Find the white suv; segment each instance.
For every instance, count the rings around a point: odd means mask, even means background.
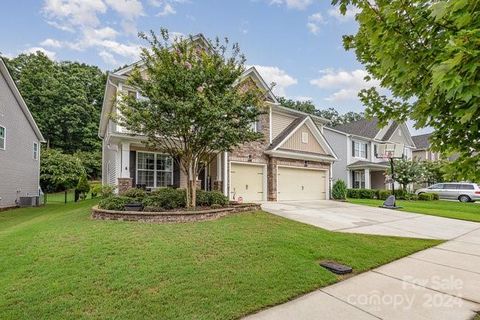
[[[440,199],[458,200],[461,202],[472,202],[480,200],[480,187],[475,183],[468,183],[464,182],[460,183],[454,182],[449,182],[445,183],[439,183],[431,186],[427,188],[418,189],[416,192],[417,196],[422,193],[437,193]]]

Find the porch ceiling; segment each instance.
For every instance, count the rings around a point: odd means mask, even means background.
[[[347,166],[348,169],[373,169],[384,170],[388,168],[389,167],[389,163],[387,162],[380,162],[376,163],[367,161],[357,161]]]

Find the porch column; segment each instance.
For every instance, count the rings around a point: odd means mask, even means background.
[[[347,183],[347,188],[353,188],[352,181],[352,171],[347,169],[347,178],[346,185]]]
[[[130,169],[129,171],[130,165],[130,143],[126,142],[122,142],[121,145],[121,170],[120,177],[123,178],[130,178]]]
[[[370,189],[371,188],[371,184],[370,169],[369,170],[368,168],[364,170],[365,176],[365,187],[366,189]]]

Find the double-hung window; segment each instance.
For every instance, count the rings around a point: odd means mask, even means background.
[[[136,183],[151,188],[166,187],[173,184],[173,161],[171,157],[166,155],[156,153],[138,152],[137,155],[137,174]]]
[[[363,142],[356,141],[352,141],[352,154],[354,157],[361,158],[367,158],[367,154],[368,144]]]
[[[365,188],[365,171],[363,170],[359,170],[361,171],[353,171],[353,188],[357,188],[355,189],[361,188]]]
[[[38,144],[39,143],[35,142],[33,144],[33,158],[34,160],[38,160]]]
[[[5,150],[6,146],[6,128],[2,126],[0,126],[0,150]]]

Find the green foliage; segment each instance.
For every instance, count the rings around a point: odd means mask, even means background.
[[[143,48],[141,54],[143,71],[136,67],[130,75],[127,83],[137,89],[144,100],[127,94],[123,95],[117,106],[122,114],[113,119],[130,131],[142,134],[148,139],[147,145],[179,159],[182,170],[189,175],[187,191],[187,205],[195,207],[195,198],[196,178],[201,170],[200,161],[211,162],[219,152],[229,151],[242,144],[262,138],[264,134],[253,131],[251,125],[265,113],[264,93],[248,80],[237,82],[245,70],[244,64],[245,60],[235,43],[232,47],[228,42],[212,41],[206,44],[189,37],[188,41],[176,41],[172,44],[167,31],[163,29],[160,37],[151,32],[149,36],[143,34],[139,35],[148,43],[149,48]]]
[[[423,168],[420,162],[416,161],[409,160],[403,159],[399,159],[394,161],[394,180],[402,185],[403,190],[406,190],[408,184],[415,182],[422,183]],[[391,171],[388,167],[387,173],[391,176]]]
[[[430,201],[434,200],[434,198],[433,194],[429,193],[422,193],[418,195],[418,200],[425,201]]]
[[[102,165],[101,160],[102,162],[102,154],[100,150],[96,151],[78,151],[73,154],[80,160],[86,171],[87,176],[89,180],[93,180],[97,179],[101,177]]]
[[[380,190],[378,194],[378,199],[385,200],[393,193],[389,190]]]
[[[432,199],[435,200],[439,200],[439,194],[435,193],[429,193],[432,195]]]
[[[306,113],[315,115],[330,120],[330,125],[334,126],[355,121],[360,119],[364,117],[363,113],[357,113],[351,111],[341,115],[334,108],[330,108],[321,110],[316,108],[312,101],[309,100],[305,101],[301,101],[290,99],[283,97],[277,97],[280,104],[284,107],[294,109]]]
[[[406,195],[405,193],[404,200],[409,200],[413,201],[418,200],[418,196],[415,194],[411,193],[407,193]]]
[[[435,129],[431,141],[433,150],[449,155],[454,154],[458,155],[449,172],[454,174],[459,179],[480,181],[480,96],[478,72],[480,68],[480,8],[478,1],[458,0],[431,1],[415,0],[369,1],[365,0],[332,0],[333,5],[340,5],[344,11],[350,4],[361,10],[355,17],[360,27],[355,35],[344,36],[344,47],[348,50],[355,50],[357,58],[365,67],[369,74],[393,93],[394,99],[381,96],[375,88],[362,90],[360,94],[361,100],[367,107],[367,114],[377,116],[383,124],[392,119],[403,121],[409,119],[414,120],[418,128],[429,126]]]
[[[81,150],[88,151],[100,149],[101,144],[97,134],[103,98],[106,75],[98,67],[74,62],[54,62],[41,52],[33,54],[22,54],[12,59],[5,61],[19,89],[48,144],[52,148],[58,148],[67,153],[71,153]]]
[[[379,194],[379,190],[371,189],[347,189],[347,196],[348,198],[367,199],[374,199],[378,198]]]
[[[196,195],[196,199],[197,205],[204,206],[208,206],[217,205],[224,206],[228,204],[229,203],[228,198],[221,193],[219,192],[213,191],[209,191],[197,190]]]
[[[346,183],[342,180],[337,180],[334,184],[332,188],[332,195],[333,199],[340,200],[345,200],[347,195],[347,187]]]
[[[109,210],[123,211],[125,210],[124,206],[127,204],[132,202],[132,198],[127,197],[123,196],[116,196],[112,197],[107,197],[99,201],[98,207],[102,209]]]
[[[101,187],[99,191],[101,197],[103,198],[107,198],[113,196],[114,196],[114,192],[116,188],[116,186],[112,185],[101,185]]]
[[[81,193],[85,194],[89,192],[90,190],[90,185],[88,182],[86,175],[85,175],[81,177],[80,178],[76,187],[76,190]]]
[[[444,177],[447,170],[448,162],[440,160],[438,161],[422,161],[422,178],[423,182],[427,183],[427,185],[431,185],[437,183],[446,181]]]
[[[78,183],[80,177],[85,177],[86,173],[79,159],[71,155],[65,154],[58,150],[52,149],[47,149],[41,148],[41,155],[40,182],[42,189],[46,192],[62,191],[70,188],[74,188]]]
[[[151,207],[167,209],[167,210],[172,209],[180,208],[186,206],[186,194],[185,190],[181,189],[167,188],[163,188],[152,192],[146,197],[144,199],[142,204],[146,207]]]
[[[144,190],[136,188],[132,188],[128,190],[122,195],[131,198],[141,199],[145,198],[146,194],[146,193]]]
[[[97,195],[101,194],[102,188],[102,184],[99,182],[95,181],[90,183],[90,189],[92,196],[92,197],[96,197]]]

